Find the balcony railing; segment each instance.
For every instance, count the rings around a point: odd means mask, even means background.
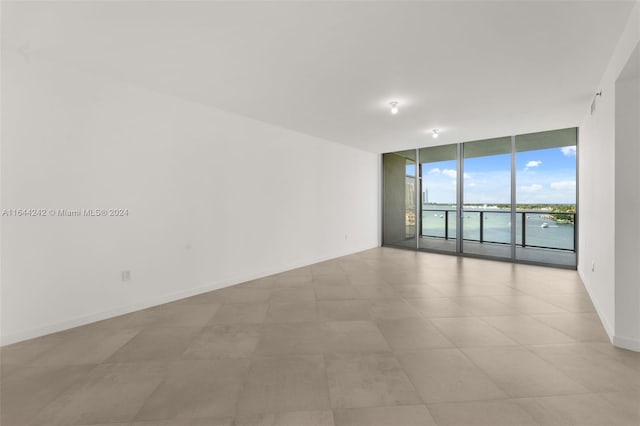
[[[516,245],[522,247],[528,247],[571,251],[575,252],[576,242],[576,235],[574,226],[576,213],[570,212],[516,211]],[[511,212],[504,210],[466,210],[461,211],[464,225],[463,236],[464,241],[473,241],[481,243],[506,244],[511,244]],[[421,236],[448,239],[456,239],[456,210],[441,210],[426,209],[422,210]]]

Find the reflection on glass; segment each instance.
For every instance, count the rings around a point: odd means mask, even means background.
[[[395,245],[416,248],[416,150],[411,150],[400,152],[383,154],[384,189],[383,220],[383,244],[388,245]]]

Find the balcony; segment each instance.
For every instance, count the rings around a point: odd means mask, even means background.
[[[575,225],[576,213],[533,210],[517,210],[516,215],[516,259],[535,262],[574,266],[576,255],[576,238]],[[505,210],[465,209],[462,214],[463,232],[463,252],[470,254],[479,254],[497,257],[510,257],[511,247],[511,211]],[[423,209],[420,236],[423,247],[447,251],[455,250],[455,243],[457,232],[456,211],[444,209]]]

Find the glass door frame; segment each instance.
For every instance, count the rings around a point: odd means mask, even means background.
[[[416,246],[418,250],[424,250],[434,252],[458,255],[459,251],[458,243],[460,239],[459,231],[460,227],[460,206],[459,187],[460,179],[458,179],[460,144],[452,144],[438,146],[418,148],[416,152],[416,162],[418,169],[417,177],[420,190],[416,206],[419,212],[417,216],[419,218],[416,241]],[[439,236],[429,235],[423,235],[423,223],[424,217],[423,213],[430,210],[428,209],[423,210],[423,191],[426,187],[426,177],[423,172],[423,165],[435,163],[448,162],[448,161],[455,162],[456,178],[456,187],[453,192],[455,195],[455,210],[447,210],[446,207],[442,210],[434,210],[444,213],[444,240],[449,241],[454,240],[453,244],[450,244],[450,248],[446,248],[446,243],[441,245],[443,247],[431,247],[422,245],[421,238],[426,237],[440,238]],[[439,148],[451,146],[455,147],[455,158],[447,159],[442,159],[442,151],[435,156],[439,159],[426,162],[421,162],[421,151],[433,148]],[[449,233],[449,229],[451,224],[451,219],[455,220],[455,233]],[[451,203],[435,203],[438,204],[453,204]],[[437,167],[443,167],[440,163]]]
[[[483,254],[465,253],[464,248],[464,143],[455,143],[457,152],[456,163],[457,167],[456,192],[456,231],[455,236],[456,240],[455,251],[444,251],[420,246],[420,239],[422,235],[422,193],[423,175],[420,154],[421,148],[415,148],[415,173],[414,178],[415,190],[415,234],[414,249],[420,251],[443,253],[454,255],[504,261],[516,263],[522,263],[573,269],[577,269],[578,249],[577,241],[579,237],[578,233],[579,191],[578,175],[579,171],[578,150],[576,150],[576,199],[575,204],[576,208],[574,230],[574,251],[576,258],[576,265],[557,264],[529,261],[518,258],[517,253],[517,158],[516,135],[510,135],[511,148],[510,181],[511,186],[510,191],[510,257],[497,257]],[[575,147],[579,147],[579,129],[575,128]],[[384,221],[384,208],[382,215]]]
[[[420,148],[416,149],[416,187],[421,189],[416,192],[416,249],[418,250],[485,258],[499,260],[516,261],[516,224],[515,219],[516,215],[515,194],[516,196],[515,177],[516,168],[515,147],[515,136],[510,136],[511,149],[510,156],[510,167],[511,171],[510,182],[510,216],[511,220],[510,245],[510,257],[499,257],[466,253],[464,249],[464,155],[464,143],[456,143],[456,207],[455,211],[456,225],[456,237],[455,251],[447,251],[420,247],[419,239],[422,237],[422,199],[421,199],[423,179],[422,166],[420,155]]]

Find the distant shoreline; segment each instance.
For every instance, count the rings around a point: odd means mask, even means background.
[[[521,210],[526,210],[552,212],[575,213],[576,209],[576,204],[535,204],[523,203],[521,204],[516,204],[516,209]],[[466,209],[497,209],[506,210],[511,208],[511,204],[483,204],[473,203],[471,204],[465,204],[462,206]],[[455,203],[428,203],[422,205],[423,209],[428,206],[437,207],[442,207],[449,206],[455,210]]]
[[[560,224],[575,224],[576,204],[516,204],[516,211],[519,213],[544,213],[546,218]],[[469,210],[493,210],[506,211],[511,208],[511,204],[465,204],[462,209]],[[445,203],[446,204],[433,203],[423,204],[422,210],[455,210],[455,204]]]

